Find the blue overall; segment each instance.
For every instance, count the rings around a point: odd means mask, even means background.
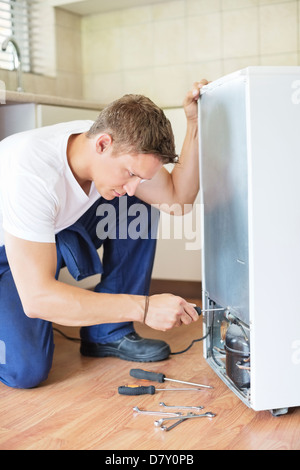
[[[101,274],[101,281],[95,288],[96,292],[148,295],[156,245],[156,238],[159,216],[159,211],[142,202],[135,197],[124,197],[108,201],[101,198],[73,225],[57,234],[56,238],[57,258],[56,279],[62,267],[66,266],[71,274],[77,281],[95,274]],[[20,388],[33,388],[46,379],[51,368],[54,349],[52,323],[39,319],[30,319],[24,313],[6,257],[5,247],[0,248],[0,381],[11,387]],[[133,322],[109,323],[80,328],[81,338],[87,341],[105,343],[117,340],[133,330]],[[103,243],[103,258],[102,263],[97,251]],[[133,228],[131,237],[127,237],[131,223]],[[112,210],[101,211],[101,207]]]

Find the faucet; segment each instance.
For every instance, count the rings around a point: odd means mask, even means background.
[[[2,51],[6,51],[7,47],[10,42],[13,46],[14,68],[17,72],[17,91],[20,92],[24,91],[22,87],[22,67],[21,54],[20,49],[15,39],[11,36],[9,36],[3,41],[2,46]]]

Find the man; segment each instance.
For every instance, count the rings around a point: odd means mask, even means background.
[[[36,386],[47,378],[52,362],[54,346],[53,342],[52,323],[81,327],[81,351],[83,355],[100,357],[116,356],[126,360],[147,362],[167,359],[171,350],[164,341],[142,338],[134,332],[133,321],[142,322],[153,328],[164,331],[171,328],[196,321],[198,316],[193,306],[180,297],[169,294],[148,296],[156,241],[150,235],[157,226],[157,216],[150,205],[163,204],[168,206],[193,204],[198,191],[197,100],[200,88],[208,82],[202,80],[185,96],[184,107],[187,119],[187,131],[180,159],[171,174],[163,167],[164,162],[175,161],[174,141],[170,124],[162,111],[147,98],[134,95],[127,95],[104,109],[95,123],[84,121],[64,123],[10,136],[0,143],[0,223],[2,218],[0,233],[0,341],[5,347],[5,357],[0,363],[0,380],[11,387],[28,388]],[[65,264],[77,280],[97,272],[102,274],[101,280],[94,292],[66,284],[58,280],[59,271]],[[132,214],[133,204],[146,208],[146,232],[140,238],[124,236],[124,215],[127,228]],[[105,238],[102,207],[115,216],[114,229]],[[104,247],[103,267],[95,253],[103,243]],[[122,200],[127,202],[125,214],[120,208]]]

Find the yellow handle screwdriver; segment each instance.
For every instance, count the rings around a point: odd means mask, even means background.
[[[155,381],[161,383],[168,381],[176,382],[184,384],[207,388],[212,389],[213,387],[208,385],[198,384],[184,381],[167,378],[165,376],[163,373],[158,373],[146,370],[140,369],[131,369],[130,371],[130,375],[135,378],[143,379],[144,380]]]

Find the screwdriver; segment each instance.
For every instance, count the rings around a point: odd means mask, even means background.
[[[151,381],[155,381],[161,383],[168,381],[176,382],[194,386],[207,388],[212,389],[213,387],[211,386],[200,384],[193,383],[184,381],[167,378],[166,378],[164,374],[145,370],[141,369],[131,369],[129,374],[133,377],[137,378]]]
[[[194,388],[170,388],[156,389],[153,385],[149,386],[130,385],[122,386],[118,387],[118,393],[122,395],[141,395],[148,394],[152,395],[156,393],[156,391],[187,391],[185,390],[201,391],[200,389]]]

